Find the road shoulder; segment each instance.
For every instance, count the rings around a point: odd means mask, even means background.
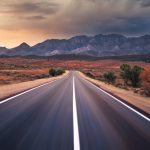
[[[68,75],[69,71],[66,71],[63,75],[55,77],[46,78],[44,79],[40,79],[32,81],[23,82],[15,84],[5,85],[0,86],[0,101],[16,94],[18,94],[25,91],[30,89],[41,85],[46,83],[60,79]]]
[[[101,81],[96,80],[88,77],[82,73],[80,72],[78,72],[79,75],[85,79],[89,81],[98,87],[99,87],[107,92],[111,94],[117,98],[121,100],[135,108],[139,111],[149,116],[150,114],[150,98],[142,96],[139,95],[130,91],[129,91],[115,87],[112,85],[107,84]]]

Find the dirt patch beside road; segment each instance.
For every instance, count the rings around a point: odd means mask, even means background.
[[[40,79],[32,81],[23,82],[15,84],[4,85],[0,86],[0,100],[4,99],[8,97],[16,94],[27,90],[43,84],[48,82],[63,78],[64,77],[67,75],[68,75],[69,71],[66,71],[63,75],[55,77]]]

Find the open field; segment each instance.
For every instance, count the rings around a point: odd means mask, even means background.
[[[12,70],[0,70],[0,84],[8,84],[21,82],[26,81],[38,79],[44,78],[48,77],[48,69],[42,68],[44,69],[28,69],[22,70],[24,69],[17,70],[19,69],[15,70],[16,69]]]
[[[49,68],[54,67],[61,67],[65,69],[75,69],[80,70],[86,72],[90,72],[94,75],[96,79],[100,79],[102,76],[104,72],[111,71],[115,72],[117,76],[117,84],[122,83],[122,79],[120,77],[120,65],[124,63],[127,63],[133,66],[134,65],[138,65],[144,68],[150,68],[150,63],[140,62],[130,62],[118,60],[104,60],[90,61],[70,60],[62,61],[64,60],[58,60],[38,59],[33,59],[21,58],[18,57],[14,58],[0,58],[0,85],[7,84],[17,83],[25,81],[27,81],[49,77],[48,72]]]
[[[47,78],[39,79],[32,81],[23,82],[11,84],[3,85],[0,86],[0,100],[2,100],[3,99],[11,96],[24,91],[30,89],[41,85],[49,82],[53,82],[52,81],[60,79],[65,76],[68,75],[68,71],[67,71],[62,75],[60,76]],[[32,73],[32,71],[27,71],[30,72]]]

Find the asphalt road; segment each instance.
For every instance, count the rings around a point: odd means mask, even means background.
[[[69,75],[61,79],[45,85],[4,102],[0,104],[0,150],[80,150],[150,150],[150,121],[141,116],[119,102],[79,76],[76,72],[71,72]]]

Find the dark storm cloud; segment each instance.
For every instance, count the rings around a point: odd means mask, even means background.
[[[139,4],[141,7],[149,7],[150,5],[150,0],[132,0],[133,3]],[[130,2],[132,2],[130,0],[127,1]]]
[[[11,14],[15,16],[20,15],[20,14],[23,15],[32,15],[33,19],[41,19],[43,17],[44,19],[44,15],[52,15],[58,12],[60,7],[61,6],[57,3],[51,1],[47,2],[49,1],[29,1],[31,2],[21,1],[23,2],[19,1],[21,2],[7,3],[5,3],[3,4],[1,9],[0,12],[3,13],[7,14]],[[42,17],[37,17],[37,16],[41,16]]]
[[[147,9],[148,5],[149,7],[150,0],[72,0],[72,6],[68,17],[66,21],[66,23],[64,19],[64,24],[65,24],[69,23],[71,25],[67,28],[65,28],[65,32],[66,32],[81,33],[85,34],[86,33],[92,34],[103,33],[121,33],[129,35],[132,34],[136,35],[137,34],[149,34],[150,32],[150,9]]]
[[[12,8],[10,10],[10,12],[19,13],[35,13],[48,14],[52,14],[58,11],[59,5],[55,3],[49,2],[37,2],[39,3],[33,2],[29,2],[27,3],[13,4],[8,7]]]
[[[30,28],[35,28],[42,30],[46,33],[51,34],[50,26],[55,34],[55,30],[62,34],[68,35],[77,34],[95,34],[99,32],[105,33],[106,32],[117,32],[129,34],[133,33],[138,34],[145,32],[150,32],[149,27],[150,23],[147,18],[150,14],[150,10],[146,9],[149,6],[150,0],[62,0],[61,2],[58,0],[32,0],[34,1],[25,0],[19,1],[17,0],[13,3],[9,0],[9,3],[3,3],[6,9],[1,9],[0,12],[4,11],[5,13],[23,20],[33,20],[33,22],[24,22],[21,24],[18,20],[18,25],[22,26],[26,25]],[[66,8],[61,12],[62,7],[62,3]],[[67,1],[69,2],[67,5]]]
[[[150,27],[149,29],[150,21],[150,17],[127,17],[123,18],[117,18],[115,21],[110,24],[106,24],[106,26],[103,26],[103,25],[98,28],[97,27],[97,31],[103,30],[102,31],[102,32],[107,33],[119,33],[129,35],[135,35],[146,34],[150,34]]]
[[[150,7],[150,0],[142,0],[141,5],[141,6],[146,7]]]

